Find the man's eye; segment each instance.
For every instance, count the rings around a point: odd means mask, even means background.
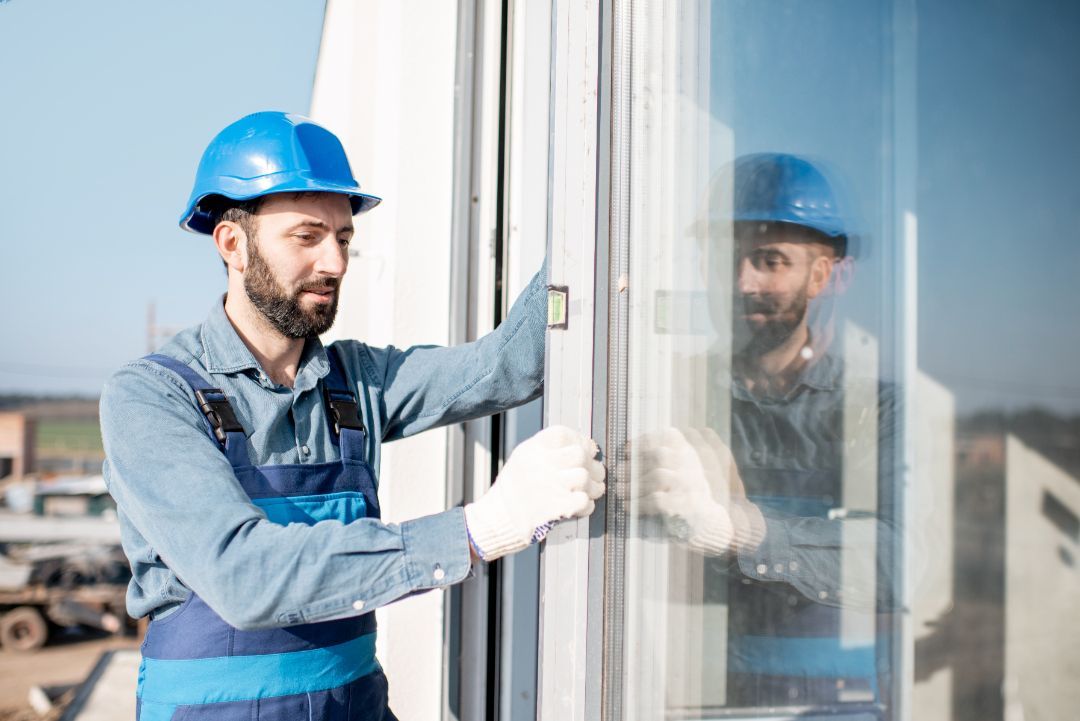
[[[293,235],[297,238],[305,242],[312,242],[316,239],[313,233],[300,232]]]
[[[351,237],[339,237],[338,241],[340,245],[344,247],[348,247],[351,242]]]

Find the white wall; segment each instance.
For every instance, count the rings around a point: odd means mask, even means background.
[[[1047,511],[1048,498],[1065,513],[1080,517],[1080,486],[1077,479],[1010,434],[1006,440],[1006,507],[1005,670],[1004,689],[1006,721],[1075,717],[1080,701],[1080,636],[1076,622],[1080,580],[1075,563],[1080,550],[1077,538],[1056,525]]]
[[[310,115],[343,138],[355,176],[364,189],[385,199],[377,209],[357,219],[357,233],[338,320],[329,338],[358,338],[373,345],[446,344],[449,338],[450,255],[457,3],[377,2],[370,0],[328,0]],[[441,713],[443,593],[435,591],[379,610],[378,655],[390,681],[390,704],[402,719],[438,719]],[[446,431],[438,430],[383,447],[380,496],[385,519],[402,520],[437,512],[446,508]]]
[[[908,533],[914,536],[910,547],[912,570],[910,578],[913,585],[911,611],[914,643],[930,641],[953,607],[956,470],[955,465],[955,398],[945,386],[921,372],[917,376],[913,414],[915,471],[911,474],[913,502],[909,506],[913,515],[905,524]],[[946,665],[926,678],[913,682],[910,717],[922,721],[947,721],[952,717],[953,667]]]

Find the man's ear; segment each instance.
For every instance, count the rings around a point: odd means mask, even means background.
[[[221,221],[215,226],[212,236],[216,247],[222,259],[229,269],[242,273],[246,266],[246,235],[241,227],[237,223],[229,221]]]
[[[833,266],[831,288],[834,295],[842,295],[850,288],[853,282],[855,267],[854,257],[846,256],[833,261]]]
[[[810,276],[807,291],[808,298],[813,299],[822,293],[829,285],[830,278],[833,272],[835,260],[830,253],[815,253],[811,261]]]

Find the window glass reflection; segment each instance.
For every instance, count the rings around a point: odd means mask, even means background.
[[[728,338],[716,337],[698,360],[704,371],[704,409],[700,425],[670,426],[641,434],[634,442],[636,513],[657,523],[685,556],[682,564],[700,567],[695,574],[702,606],[718,604],[726,610],[724,640],[691,662],[726,670],[719,705],[731,707],[830,705],[846,701],[879,702],[882,669],[878,662],[878,614],[892,608],[894,567],[880,564],[879,533],[889,545],[897,525],[888,503],[878,503],[879,463],[879,434],[890,434],[895,412],[894,393],[877,383],[877,364],[868,334],[849,326],[846,336],[837,337],[834,300],[848,288],[856,260],[848,253],[850,224],[823,164],[791,153],[756,153],[738,157],[713,175],[696,239],[705,277],[704,295],[715,326],[730,329]],[[845,364],[845,342],[853,339],[855,363]]]
[[[640,2],[633,3],[630,126],[628,372],[621,402],[628,418],[626,491],[617,485],[610,511],[626,528],[608,604],[620,603],[619,627],[608,630],[607,685],[620,688],[620,719],[802,717],[987,719],[1067,717],[1080,700],[1070,673],[1080,665],[1080,637],[1070,620],[1080,596],[1080,396],[1070,371],[1080,360],[1080,337],[1067,322],[1080,303],[1074,277],[1080,258],[1071,223],[1074,185],[1061,174],[1080,153],[1075,134],[1057,121],[1080,110],[1080,49],[1066,38],[1080,26],[1080,12],[1037,2],[1021,9],[894,0]],[[1055,263],[1033,262],[1035,242]]]

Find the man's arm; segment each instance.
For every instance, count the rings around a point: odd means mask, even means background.
[[[516,301],[505,319],[493,332],[473,342],[452,347],[416,346],[403,350],[395,348],[376,349],[357,343],[341,344],[365,370],[365,380],[380,390],[383,439],[390,441],[433,428],[497,413],[522,404],[542,394],[545,350],[546,316],[546,262]]]
[[[134,362],[117,373],[107,384],[101,398],[101,424],[107,459],[105,476],[120,512],[184,584],[197,593],[228,623],[242,629],[264,628],[327,620],[372,610],[411,593],[460,582],[470,569],[470,548],[461,508],[394,525],[367,518],[345,525],[337,521],[282,526],[269,522],[242,490],[228,461],[207,434],[189,391],[175,375],[148,362]]]
[[[895,506],[893,462],[879,463],[879,457],[891,458],[900,439],[898,431],[903,410],[897,390],[892,384],[879,384],[876,412],[866,414],[863,423],[876,424],[872,434],[855,432],[856,438],[873,438],[873,443],[849,445],[843,462],[852,464],[856,477],[872,478],[879,488],[874,508],[837,508],[825,518],[778,513],[763,507],[765,533],[762,541],[753,548],[739,549],[738,567],[744,575],[762,581],[788,583],[805,596],[828,605],[883,611],[897,609],[897,593],[901,570],[896,551],[905,546],[913,582],[919,582],[925,561],[925,550],[918,520],[926,511],[917,495],[912,506],[917,518],[904,520]]]
[[[881,608],[887,599],[892,570],[881,565],[882,554],[875,551],[881,534],[891,538],[893,528],[891,524],[873,517],[834,519],[807,517],[776,518],[765,514],[765,533],[763,542],[753,549],[740,550],[737,554],[739,569],[746,576],[760,581],[789,583],[806,597],[826,605],[843,606],[867,609]]]

